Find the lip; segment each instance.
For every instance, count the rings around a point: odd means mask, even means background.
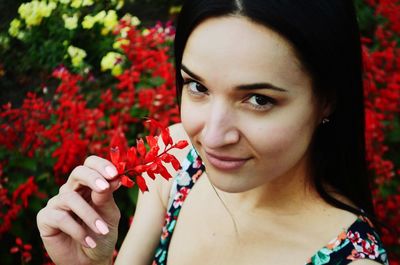
[[[211,165],[217,169],[226,171],[233,170],[237,170],[245,164],[250,158],[242,158],[226,156],[212,153],[206,151],[205,154],[207,159],[210,163]]]

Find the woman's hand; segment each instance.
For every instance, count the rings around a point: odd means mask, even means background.
[[[85,160],[84,165],[76,167],[70,175],[66,183],[60,188],[59,193],[48,201],[47,206],[40,211],[37,216],[38,227],[45,247],[52,260],[58,265],[69,264],[111,264],[112,256],[118,235],[118,225],[120,217],[120,212],[113,198],[113,193],[120,185],[119,179],[113,179],[117,175],[117,171],[111,162],[96,156],[90,156]]]

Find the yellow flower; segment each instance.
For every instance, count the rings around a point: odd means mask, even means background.
[[[71,5],[71,7],[76,8],[80,8],[82,5],[82,0],[72,0]]]
[[[4,47],[2,48],[8,49],[10,45],[10,38],[4,34],[5,35],[0,35],[0,47]]]
[[[96,18],[90,15],[86,15],[88,16],[85,16],[82,22],[82,27],[85,29],[91,29],[97,21]]]
[[[127,23],[128,23],[133,26],[137,26],[141,24],[141,22],[138,17],[134,16],[132,16],[132,15],[128,13],[126,14],[120,19],[126,22]]]
[[[132,28],[129,27],[124,27],[120,29],[120,35],[122,38],[126,38],[130,29]]]
[[[105,35],[112,31],[118,23],[118,17],[115,10],[109,10],[107,14],[104,18],[103,21],[104,29],[102,30],[102,34]]]
[[[28,27],[33,26],[39,25],[44,17],[49,17],[54,9],[58,6],[55,2],[51,2],[34,0],[35,1],[28,2],[23,4],[19,7],[18,12],[23,20],[24,18],[25,22]]]
[[[117,40],[113,45],[113,48],[116,49],[120,49],[122,45],[127,45],[129,44],[129,40],[125,39],[121,39]]]
[[[57,4],[54,2],[49,2],[46,6],[46,2],[41,2],[43,7],[45,8],[42,9],[42,13],[44,17],[49,17],[51,14],[53,10],[57,8]]]
[[[121,9],[124,5],[124,0],[112,0],[112,4],[117,6],[115,7],[117,10]]]
[[[82,6],[91,6],[95,3],[94,2],[93,0],[72,0],[71,5],[71,7],[76,8],[80,8]]]
[[[145,29],[142,31],[142,35],[145,36],[149,35],[150,34],[150,30],[149,29]]]
[[[11,36],[16,37],[17,37],[20,32],[21,22],[19,19],[13,19],[10,24],[9,30],[8,31]]]
[[[71,17],[65,14],[63,14],[62,18],[63,18],[65,26],[66,29],[72,30],[77,28],[78,20],[78,16],[79,15],[75,14]]]
[[[82,66],[83,62],[83,60],[87,55],[87,54],[84,50],[74,46],[70,45],[67,50],[69,57],[70,55],[72,65],[75,67],[79,67]]]
[[[82,5],[83,6],[90,6],[94,4],[93,0],[83,0]]]
[[[115,76],[122,74],[122,72],[123,70],[121,65],[123,61],[123,55],[119,53],[113,52],[109,52],[102,58],[101,63],[101,70],[104,71],[111,70],[112,75]]]
[[[141,22],[138,17],[134,16],[133,16],[131,20],[131,25],[136,26],[140,25],[141,23]]]
[[[83,29],[90,29],[97,23],[103,24],[105,26],[102,31],[102,34],[105,35],[115,27],[118,23],[118,18],[116,13],[114,10],[110,10],[107,12],[103,10],[99,12],[94,16],[88,15],[84,17],[82,24]]]
[[[123,72],[122,66],[118,64],[119,65],[117,65],[111,70],[111,74],[114,76],[118,76],[122,74]]]
[[[169,14],[174,15],[180,13],[180,12],[182,8],[182,6],[172,6],[171,8],[170,6],[169,13]]]
[[[72,1],[70,0],[58,0],[61,4],[65,4],[66,5],[70,3]]]
[[[106,11],[103,10],[101,11],[95,15],[96,22],[101,22],[101,24],[106,15],[107,14]]]

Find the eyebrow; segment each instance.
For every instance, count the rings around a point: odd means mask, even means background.
[[[278,87],[267,82],[263,82],[259,83],[249,84],[244,84],[236,86],[237,89],[242,90],[248,90],[265,89],[269,89],[282,92],[289,92],[287,91],[289,90]],[[182,63],[181,67],[181,71],[182,70],[191,77],[196,80],[204,83],[204,79],[202,78],[198,75],[194,73],[190,70],[184,65]]]

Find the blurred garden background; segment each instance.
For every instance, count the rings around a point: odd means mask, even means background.
[[[174,22],[183,0],[54,0],[12,1],[0,0],[0,243],[0,264],[52,264],[43,248],[36,226],[36,214],[46,203],[48,198],[56,194],[60,185],[64,182],[73,168],[82,163],[87,155],[94,154],[108,158],[110,144],[118,142],[134,145],[137,138],[151,133],[144,122],[148,117],[157,120],[165,126],[179,121],[178,110],[175,99],[174,71],[172,57],[172,45],[174,34]],[[400,265],[400,29],[400,0],[356,0],[362,35],[364,66],[367,157],[370,171],[374,180],[372,188],[377,216],[387,227],[382,230],[383,240],[389,250],[391,265]],[[125,234],[134,213],[138,189],[121,188],[116,195],[122,214],[120,234]]]

